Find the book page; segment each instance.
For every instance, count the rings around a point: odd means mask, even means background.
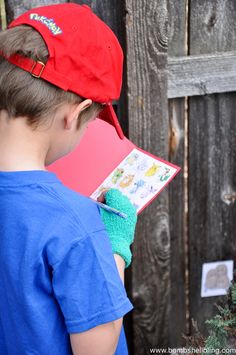
[[[178,169],[168,163],[148,155],[137,149],[133,149],[126,157],[109,175],[103,182],[90,196],[95,199],[106,189],[115,188],[119,190],[130,199],[137,211],[137,213],[156,195],[167,185],[176,173]]]

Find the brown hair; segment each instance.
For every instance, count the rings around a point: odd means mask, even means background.
[[[78,104],[85,99],[72,92],[65,91],[44,80],[32,77],[31,74],[8,62],[4,57],[0,56],[0,110],[5,109],[10,117],[16,117],[23,116],[27,117],[27,123],[34,129],[49,120],[49,116],[53,116],[60,107],[65,104]],[[43,39],[39,33],[30,26],[24,25],[20,25],[1,32],[0,33],[0,51],[7,56],[17,53],[30,58],[46,63],[48,59],[48,49]],[[82,111],[79,117],[77,128],[82,123],[86,122],[97,115],[101,111],[103,107],[101,103],[92,102],[91,106]]]

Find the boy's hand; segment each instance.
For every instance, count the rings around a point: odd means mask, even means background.
[[[121,193],[118,189],[111,188],[103,194],[99,196],[98,201],[105,203],[111,207],[113,207],[120,211],[125,213],[128,217],[126,219],[109,212],[102,208],[100,210],[102,219],[104,223],[110,239],[113,253],[118,254],[125,260],[125,269],[130,265],[132,257],[130,246],[133,242],[134,238],[135,229],[137,221],[137,213],[135,208],[127,197]]]

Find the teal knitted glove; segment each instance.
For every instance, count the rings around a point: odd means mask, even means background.
[[[119,254],[123,258],[125,262],[125,269],[130,265],[132,259],[132,255],[130,247],[134,239],[135,228],[137,221],[137,213],[135,208],[130,201],[129,198],[124,195],[117,189],[111,187],[105,194],[105,203],[110,206],[128,215],[126,219],[109,212],[102,208],[100,210],[102,219],[104,223],[110,239],[113,253]]]

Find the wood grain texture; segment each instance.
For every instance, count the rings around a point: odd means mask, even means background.
[[[169,130],[167,98],[167,77],[166,73],[167,57],[168,14],[167,13],[167,1],[156,1],[126,0],[127,59],[128,108],[129,122],[129,136],[132,141],[148,151],[168,159],[168,134]],[[136,232],[135,241],[132,246],[133,255],[132,270],[132,284],[134,309],[133,313],[134,325],[134,355],[147,354],[151,346],[160,347],[169,344],[170,281],[170,242],[169,219],[169,201],[167,189],[156,200],[143,211],[139,218]]]
[[[226,192],[233,193],[236,189],[236,162],[235,158],[236,146],[235,134],[236,130],[235,112],[236,93],[222,93],[189,98],[189,227],[190,249],[189,263],[190,271],[190,314],[198,323],[200,329],[207,334],[205,320],[212,317],[216,312],[215,302],[219,302],[221,297],[215,297],[201,298],[200,292],[202,264],[206,262],[231,259],[236,260],[236,227],[235,222],[236,210],[235,201],[225,201],[224,196]],[[236,33],[235,21],[236,11],[236,4],[235,0],[221,1],[191,0],[190,13],[190,55],[235,51],[236,47],[235,37]]]
[[[236,28],[235,16],[236,10],[236,0],[231,0],[190,0],[190,41],[189,46],[191,55],[196,54],[205,54],[219,52],[223,52],[231,50],[235,50]]]
[[[168,4],[168,57],[176,57],[183,56],[187,55],[187,22],[186,24],[187,16],[187,6],[188,0],[179,0],[177,1],[173,0],[169,0],[167,4]]]
[[[4,0],[0,0],[0,30],[5,30],[7,26],[6,17],[5,2]]]
[[[224,260],[236,260],[236,205],[235,200],[227,200],[224,195],[236,193],[236,142],[235,138],[236,126],[235,116],[236,104],[236,93],[227,93],[195,97],[191,102],[189,121],[190,119],[189,132],[190,136],[189,155],[189,225],[190,247],[190,307],[191,315],[198,323],[201,330],[206,333],[205,320],[210,318],[218,312],[213,303],[220,301],[221,297],[213,297],[201,298],[200,294],[201,286],[201,268],[203,263]]]
[[[170,98],[187,96],[202,95],[213,93],[228,92],[236,91],[236,51],[229,52],[213,53],[198,55],[193,55],[186,57],[168,57],[168,97]]]
[[[184,183],[185,185],[184,167],[185,153],[184,149],[185,129],[185,104],[184,99],[181,98],[177,99],[169,100],[169,118],[173,136],[172,139],[177,141],[174,144],[174,149],[170,151],[170,156],[169,160],[180,166],[182,170],[178,175],[171,183],[169,187],[169,198],[170,202],[169,207],[170,232],[171,250],[171,258],[170,262],[171,268],[171,298],[170,315],[171,321],[169,324],[170,333],[169,346],[174,347],[184,346],[184,342],[182,334],[188,334],[189,326],[187,317],[188,305],[188,281],[186,272],[187,243],[185,229],[186,231],[186,223],[184,203],[185,192]],[[179,327],[175,327],[177,323]]]
[[[0,0],[0,30],[4,29],[3,28],[3,18],[5,10],[5,4],[4,0]]]
[[[68,1],[52,0],[30,0],[32,1],[24,0],[19,1],[15,0],[7,0],[6,3],[7,21],[10,22],[15,18],[19,16],[25,12],[31,9],[36,7],[49,5],[61,3],[65,3]]]
[[[184,342],[182,335],[188,333],[189,326],[187,316],[187,307],[188,303],[187,294],[188,288],[186,273],[187,263],[186,256],[187,256],[186,225],[185,211],[184,204],[185,190],[184,186],[185,182],[184,172],[185,150],[185,141],[187,138],[185,130],[185,98],[168,99],[169,113],[169,123],[170,127],[169,136],[169,160],[182,168],[181,172],[175,178],[168,187],[169,191],[169,208],[171,255],[170,261],[171,269],[171,298],[169,330],[170,332],[169,346],[173,348],[183,346]],[[187,47],[186,43],[187,29],[186,19],[187,15],[186,0],[177,1],[171,0],[168,7],[169,24],[168,58],[174,56],[184,58],[187,54]],[[170,86],[169,75],[168,77],[168,91]]]

